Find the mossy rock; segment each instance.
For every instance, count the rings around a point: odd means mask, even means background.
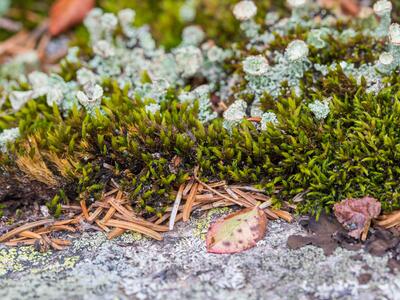
[[[18,112],[0,116],[0,129],[19,127],[22,136],[8,148],[8,153],[0,154],[0,167],[4,174],[16,179],[21,172],[31,180],[51,187],[58,194],[47,204],[55,213],[59,213],[59,203],[71,199],[84,199],[90,202],[98,200],[110,180],[116,181],[128,195],[137,212],[144,215],[161,215],[174,199],[173,192],[192,175],[197,166],[203,181],[224,180],[230,183],[243,183],[256,185],[271,195],[276,206],[297,196],[298,211],[318,213],[331,208],[333,204],[345,198],[369,195],[380,200],[385,211],[399,208],[400,183],[397,179],[400,174],[400,137],[398,130],[400,123],[399,78],[396,72],[381,77],[386,86],[374,93],[368,90],[365,78],[357,80],[347,75],[338,62],[343,61],[359,66],[374,63],[386,46],[384,41],[360,34],[343,41],[334,36],[327,36],[327,47],[321,50],[310,47],[310,64],[336,63],[337,67],[318,77],[314,68],[307,69],[299,81],[301,97],[284,81],[278,97],[266,93],[260,97],[261,111],[274,111],[278,124],[268,123],[265,130],[261,130],[257,124],[245,119],[228,131],[221,115],[209,123],[202,123],[199,118],[200,98],[192,103],[179,101],[181,91],[202,85],[208,78],[194,78],[185,86],[168,89],[160,110],[152,113],[145,108],[151,101],[129,93],[129,87],[123,89],[113,77],[102,81],[104,92],[100,106],[94,111],[86,111],[75,106],[70,112],[61,111],[57,105],[49,106],[43,96],[29,102]],[[239,25],[231,15],[232,1],[203,1],[196,22],[203,24],[208,37],[216,37],[217,43],[229,43],[239,54],[225,61],[223,68],[227,75],[240,77],[234,88],[249,105],[253,104],[256,95],[246,90],[247,79],[243,72],[242,61],[244,57],[267,53],[271,56],[284,52],[289,43],[295,39],[307,40],[310,31],[306,28],[294,27],[285,35],[274,31],[274,39],[266,50],[248,46],[242,34],[235,34]],[[180,1],[128,2],[137,10],[138,22],[152,20],[156,37],[167,46],[176,46],[183,25],[178,16]],[[323,120],[318,120],[309,107],[310,102],[329,97],[329,116]],[[67,80],[75,80],[77,66],[64,63],[61,75]],[[343,23],[339,22],[334,26],[338,33],[348,26],[360,29],[359,21],[350,21]],[[107,10],[117,10],[126,3],[102,1],[101,5]],[[259,5],[259,13],[272,8],[267,0]],[[211,17],[220,9],[225,12],[216,19]],[[91,48],[83,54],[83,60],[91,56]],[[142,81],[152,81],[147,74],[142,74]],[[180,157],[180,164],[174,167],[173,160]],[[257,16],[256,20],[261,24],[264,16]],[[277,8],[282,10],[281,2],[276,2]],[[224,99],[228,105],[235,99]],[[8,101],[3,107],[10,108]],[[22,85],[21,89],[30,87]]]

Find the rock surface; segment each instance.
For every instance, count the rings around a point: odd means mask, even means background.
[[[280,221],[269,222],[267,234],[263,240],[259,241],[257,247],[235,255],[206,254],[205,236],[209,223],[218,216],[221,212],[211,212],[186,224],[179,224],[174,232],[166,233],[162,242],[150,240],[135,234],[126,234],[109,242],[102,233],[84,233],[73,238],[73,245],[63,252],[36,253],[31,247],[15,248],[6,248],[0,245],[0,299],[167,299],[341,299],[400,299],[400,275],[391,273],[387,266],[388,256],[374,257],[362,251],[356,252],[337,248],[332,256],[325,256],[322,249],[310,246],[295,250],[288,250],[286,243],[289,235],[306,233],[297,223],[290,224]]]

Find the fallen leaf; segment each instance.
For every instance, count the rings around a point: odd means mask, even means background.
[[[346,199],[334,205],[334,212],[337,219],[349,232],[349,235],[357,239],[359,239],[365,227],[369,225],[371,220],[377,217],[380,213],[381,209],[381,203],[374,198],[367,196],[359,199]]]
[[[50,10],[50,16],[49,31],[52,36],[55,36],[66,31],[73,26],[81,23],[86,16],[89,11],[93,8],[95,4],[95,0],[57,0],[52,6]]]
[[[218,220],[215,223],[211,225],[208,231],[206,241],[208,252],[221,254],[236,253],[246,250],[255,246],[257,241],[258,241],[265,235],[267,223],[267,219],[264,211],[257,207],[252,208],[247,208]]]

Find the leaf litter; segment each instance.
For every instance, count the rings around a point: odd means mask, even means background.
[[[267,217],[263,210],[256,206],[252,208],[247,208],[229,215],[216,221],[216,222],[211,225],[208,231],[206,240],[207,246],[207,251],[211,253],[224,254],[237,253],[246,250],[255,246],[257,242],[264,237],[267,227]]]
[[[87,206],[86,201],[81,201],[79,205],[61,205],[62,218],[58,219],[46,218],[37,220],[3,230],[4,234],[0,236],[0,242],[8,246],[34,245],[38,251],[46,251],[50,249],[61,250],[70,245],[71,241],[59,239],[58,232],[71,232],[91,230],[103,231],[110,240],[117,237],[128,231],[134,231],[157,240],[163,240],[162,233],[172,230],[176,222],[189,220],[193,211],[206,211],[214,208],[234,206],[243,207],[250,216],[254,217],[248,225],[256,228],[251,236],[244,240],[247,248],[265,234],[267,217],[272,220],[281,219],[291,222],[293,218],[289,212],[271,208],[271,199],[260,190],[250,186],[240,185],[229,185],[224,181],[205,183],[198,179],[195,173],[194,178],[189,178],[187,182],[182,184],[176,193],[176,199],[172,207],[166,209],[166,213],[148,218],[135,212],[128,199],[128,195],[121,191],[119,186],[110,180],[108,191],[103,193],[102,200],[94,202]],[[237,215],[244,214],[240,210]]]

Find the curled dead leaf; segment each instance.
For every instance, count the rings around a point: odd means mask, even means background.
[[[372,219],[376,218],[380,214],[381,210],[381,203],[374,198],[368,196],[358,199],[346,199],[334,205],[334,212],[337,219],[348,231],[349,229],[349,235],[357,239],[359,239],[364,230],[368,227]]]
[[[267,219],[263,210],[257,207],[247,208],[229,215],[216,221],[215,223],[211,225],[208,231],[206,241],[207,247],[207,251],[211,253],[224,254],[241,252],[255,246],[257,241],[263,238],[265,234],[267,225]]]
[[[81,23],[86,16],[89,11],[93,8],[95,4],[95,0],[57,0],[52,6],[50,10],[50,16],[49,31],[52,36],[56,36],[66,31],[73,26]]]

